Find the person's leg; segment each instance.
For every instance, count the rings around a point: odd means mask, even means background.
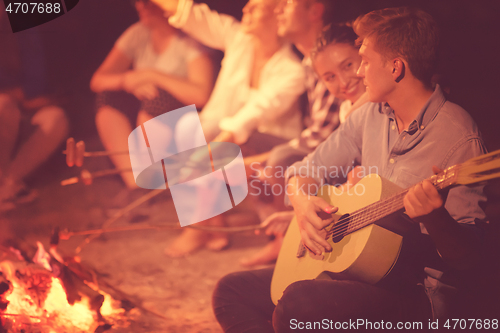
[[[186,227],[178,237],[165,250],[165,254],[171,257],[180,257],[185,256],[205,246],[212,250],[221,250],[227,247],[229,242],[227,233],[211,233],[202,230]],[[197,114],[187,114],[178,121],[174,133],[177,151],[181,152],[190,149],[194,146],[202,146],[206,144],[206,136],[210,137],[214,136],[215,129],[208,133],[199,131],[199,119]],[[193,220],[197,221],[201,219],[199,216],[206,213],[201,211],[199,207],[214,207],[217,203],[217,190],[223,189],[217,189],[209,184],[199,184],[194,190],[192,198],[198,203],[204,202],[197,205],[193,213]],[[224,217],[220,214],[202,222],[196,223],[196,225],[203,226],[224,226]],[[203,129],[207,131],[206,126],[210,125],[209,121]]]
[[[220,251],[228,247],[229,243],[229,239],[227,233],[219,232],[209,232],[189,227],[185,227],[181,234],[165,249],[165,254],[173,258],[186,256],[200,249],[205,246],[207,249],[215,251]],[[204,226],[221,227],[225,226],[224,218],[221,214],[199,223],[195,225]]]
[[[107,151],[128,151],[128,137],[132,131],[132,128],[128,117],[118,110],[108,105],[99,108],[96,117],[96,124],[99,135],[104,146]],[[117,169],[131,169],[130,157],[126,154],[116,154],[114,155],[110,155],[110,158]],[[133,189],[137,188],[132,171],[121,172],[120,174],[125,184],[129,189]]]
[[[196,203],[196,207],[192,213],[192,217],[193,221],[200,221],[195,226],[202,226],[221,227],[225,226],[224,215],[219,213],[222,209],[218,204],[219,194],[226,189],[226,185],[224,184],[210,182],[205,184],[199,184],[193,188],[193,197]],[[203,247],[204,246],[210,250],[219,251],[225,249],[229,244],[229,237],[227,233],[223,232],[209,232],[189,227],[185,227],[183,231],[165,251],[166,254],[172,257],[180,257],[185,256]],[[209,213],[215,217],[203,220],[205,215]],[[184,208],[176,206],[176,209],[189,209],[189,207]],[[212,211],[206,212],[207,209]]]
[[[141,104],[139,100],[132,95],[122,91],[107,91],[96,94],[96,116],[95,120],[99,136],[104,147],[108,151],[117,151],[126,152],[129,150],[128,145],[128,137],[132,131],[132,124],[137,121],[138,113]],[[109,155],[111,160],[117,169],[131,169],[130,157],[126,154]],[[133,176],[133,172],[129,171],[120,174],[127,188],[132,189],[138,189]]]
[[[0,181],[2,178],[2,174],[6,173],[7,169],[11,162],[12,152],[18,136],[19,126],[21,118],[21,113],[15,102],[6,94],[0,94]]]
[[[25,177],[39,167],[41,163],[45,161],[63,141],[67,137],[69,130],[69,123],[63,110],[56,106],[48,106],[39,110],[31,119],[31,124],[37,127],[35,131],[27,141],[23,143],[12,161],[8,173],[13,180],[19,182]]]
[[[324,319],[334,324],[352,321],[357,322],[358,319],[371,322],[391,322],[394,330],[398,321],[407,321],[422,322],[423,332],[427,328],[428,320],[432,318],[430,303],[422,287],[409,288],[406,292],[395,292],[372,285],[356,281],[342,280],[306,280],[293,283],[285,290],[282,297],[279,301],[273,314],[273,325],[276,333],[293,332],[297,322],[318,322],[323,323]],[[358,327],[363,331],[369,331],[374,329],[368,325]]]
[[[270,296],[270,285],[273,272],[273,267],[261,270],[238,272],[227,275],[220,280],[214,290],[212,302],[214,313],[224,332],[229,333],[259,333],[274,332],[271,323],[272,314],[275,308]]]

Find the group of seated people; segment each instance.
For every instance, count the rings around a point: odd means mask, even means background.
[[[408,191],[403,201],[405,214],[431,241],[430,250],[440,258],[439,264],[408,260],[408,269],[397,273],[394,283],[371,284],[333,273],[326,279],[305,280],[289,284],[277,303],[273,304],[269,291],[274,268],[233,273],[220,280],[214,292],[213,305],[216,318],[225,332],[288,332],[301,323],[321,322],[325,319],[341,322],[356,320],[422,321],[426,330],[429,320],[468,313],[459,301],[465,293],[462,284],[463,272],[475,269],[482,261],[485,213],[479,204],[485,201],[483,186],[456,186],[443,195],[425,178],[487,152],[475,122],[462,108],[446,100],[440,86],[433,82],[439,39],[434,18],[419,9],[391,8],[370,12],[349,23],[330,23],[335,8],[332,0],[249,0],[244,8],[242,22],[190,0],[134,0],[140,20],[123,33],[91,80],[91,89],[98,94],[96,122],[100,137],[107,150],[127,151],[127,138],[132,129],[163,113],[191,104],[201,109],[200,116],[203,133],[193,133],[187,128],[174,128],[169,136],[209,142],[230,142],[240,145],[247,169],[249,197],[273,240],[253,257],[241,260],[243,265],[252,266],[269,263],[276,259],[289,223],[295,217],[303,246],[310,255],[319,260],[332,250],[332,244],[325,239],[325,228],[331,224],[337,208],[308,190],[324,184],[340,185],[347,190],[371,170]],[[182,257],[202,248],[221,250],[230,245],[227,234],[186,228],[165,252],[171,257]],[[214,85],[214,71],[207,48],[224,52],[220,71]],[[130,170],[130,160],[127,155],[112,155],[112,160],[119,169]],[[221,214],[198,224],[210,226],[225,226],[225,215]],[[121,172],[124,183],[131,190],[137,188],[132,171]],[[301,109],[300,96],[306,92],[308,102],[305,116]],[[302,62],[292,47],[292,43],[303,56]],[[333,167],[338,171],[334,175],[328,171]]]
[[[274,268],[234,273],[221,279],[214,292],[213,305],[215,316],[225,332],[285,332],[330,320],[341,323],[362,318],[368,320],[421,321],[427,330],[429,320],[465,314],[471,309],[458,300],[475,298],[461,284],[482,261],[485,214],[480,205],[485,199],[482,186],[456,186],[442,195],[426,178],[449,167],[485,153],[486,149],[474,121],[462,108],[446,100],[440,86],[433,82],[439,40],[436,23],[430,15],[418,9],[391,8],[369,12],[350,24],[329,24],[335,2],[326,0],[249,0],[244,8],[242,22],[189,0],[145,0],[134,2],[142,20],[125,33],[93,78],[92,86],[95,91],[124,90],[135,95],[143,103],[137,118],[138,124],[150,118],[141,116],[144,111],[152,115],[143,101],[160,98],[163,91],[183,104],[198,100],[203,133],[180,132],[194,139],[201,135],[208,142],[232,142],[241,146],[248,173],[250,200],[275,238],[258,254],[241,262],[246,266],[268,263],[276,258],[289,223],[294,215],[303,246],[312,258],[322,260],[333,248],[325,237],[325,228],[331,224],[338,208],[315,196],[318,186],[327,183],[349,189],[373,168],[383,177],[407,191],[403,201],[405,216],[429,242],[416,243],[420,251],[434,254],[440,259],[427,262],[414,255],[388,282],[370,284],[339,273],[328,273],[328,279],[300,280],[289,285],[275,305],[269,292]],[[186,97],[169,85],[173,74],[161,75],[164,69],[155,68],[153,73],[141,66],[139,59],[150,52],[158,56],[176,38],[160,37],[159,26],[182,38],[189,36],[204,45],[224,52],[224,58],[213,90],[209,97],[210,80],[193,81],[189,74],[191,66],[205,56],[198,46],[198,57],[187,64],[188,74],[173,86],[181,88],[190,84],[197,87]],[[172,257],[183,256],[203,247],[218,250],[225,248],[229,242],[226,235],[186,228],[165,252]],[[98,124],[106,118],[117,112],[107,104],[98,111]],[[308,98],[307,116],[301,117],[298,99],[305,91]],[[199,224],[223,227],[225,215],[221,214]],[[126,46],[140,30],[143,36],[133,50]],[[303,56],[302,62],[291,49],[291,42]],[[103,139],[109,129],[103,122],[100,132]],[[282,191],[265,193],[265,186]],[[344,172],[329,173],[331,167]],[[149,68],[157,62],[148,59]]]

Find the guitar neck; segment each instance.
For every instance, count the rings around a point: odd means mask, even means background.
[[[398,193],[383,200],[374,203],[351,213],[350,215],[338,222],[345,222],[348,226],[343,228],[342,232],[344,236],[365,227],[378,221],[385,217],[404,209],[404,198],[410,189],[406,189]],[[460,164],[447,169],[442,172],[427,179],[439,190],[442,190],[455,184],[458,176],[458,171]],[[335,225],[332,229],[332,233],[339,232],[339,230],[335,230]]]
[[[466,185],[477,183],[500,177],[500,149],[493,152],[473,158],[463,163],[452,166],[441,172],[427,179],[435,186],[437,190],[442,190],[446,188],[457,184]],[[409,190],[409,188],[386,199],[376,202],[356,211],[338,220],[328,232],[333,238],[338,237],[343,237],[366,226],[374,223],[387,216],[404,209],[404,205],[403,200]]]

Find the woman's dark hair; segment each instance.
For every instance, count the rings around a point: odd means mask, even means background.
[[[311,53],[313,59],[317,53],[321,52],[329,45],[335,43],[343,43],[351,45],[356,48],[359,47],[356,43],[357,36],[352,27],[348,24],[344,23],[345,24],[330,24],[324,28],[321,34],[317,39],[315,47]]]

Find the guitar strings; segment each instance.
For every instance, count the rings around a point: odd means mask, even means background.
[[[402,200],[408,191],[406,190],[402,192],[390,197],[385,200],[376,202],[354,212],[345,218],[339,219],[329,231],[328,236],[336,237],[341,235],[344,236],[361,228],[371,223],[372,222],[384,217],[395,211],[394,206],[399,208],[403,202]],[[351,229],[348,233],[348,229]]]
[[[408,193],[409,189],[403,191],[384,200],[373,203],[354,212],[345,218],[339,219],[327,233],[328,238],[330,235],[334,238],[341,235],[343,237],[368,225],[404,207],[403,201],[406,194]],[[438,176],[434,175],[429,179],[438,190],[453,184],[451,177],[445,179],[441,182],[438,182]]]

